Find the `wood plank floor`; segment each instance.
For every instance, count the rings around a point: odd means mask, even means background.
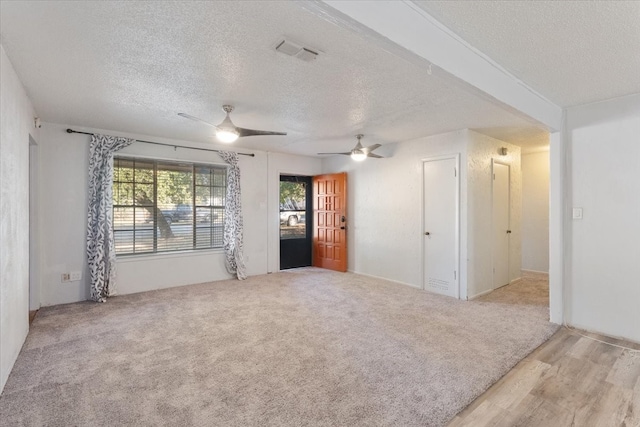
[[[613,426],[640,427],[640,352],[609,345],[581,336],[585,335],[604,341],[638,350],[640,345],[595,334],[571,330],[563,327],[550,339],[517,365],[506,375],[452,420],[448,427],[475,426],[500,426],[504,427],[523,426],[557,427],[570,426]]]

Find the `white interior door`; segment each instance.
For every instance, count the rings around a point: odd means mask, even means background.
[[[423,192],[424,208],[423,212],[424,234],[424,269],[423,288],[427,290],[454,297],[459,299],[458,258],[459,247],[458,242],[459,219],[458,210],[459,203],[458,182],[458,156],[428,160],[423,162]]]
[[[511,231],[510,228],[510,167],[504,164],[493,162],[492,219],[492,233],[493,287],[494,289],[508,284],[510,282],[509,275],[509,244]]]

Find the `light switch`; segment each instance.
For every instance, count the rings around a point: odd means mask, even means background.
[[[573,208],[572,217],[574,219],[583,219],[583,209],[579,207],[575,208]]]

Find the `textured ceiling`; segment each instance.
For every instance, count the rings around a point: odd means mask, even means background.
[[[176,116],[181,111],[217,124],[225,116],[220,107],[226,102],[236,106],[232,118],[238,127],[289,132],[288,137],[268,136],[241,138],[235,145],[240,147],[308,155],[317,153],[349,150],[355,143],[354,134],[364,132],[366,145],[402,141],[467,127],[529,148],[547,144],[548,136],[545,127],[477,95],[438,70],[429,75],[422,67],[405,61],[355,34],[314,15],[295,2],[4,2],[0,2],[0,32],[3,46],[21,78],[37,112],[44,121],[207,143],[212,141],[210,127]],[[274,45],[284,37],[322,52],[315,62],[306,62],[274,52]]]
[[[415,3],[471,45],[485,54],[559,106],[565,107],[598,101],[640,92],[640,1],[559,1],[416,1]]]

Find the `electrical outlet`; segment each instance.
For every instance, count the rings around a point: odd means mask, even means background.
[[[69,273],[62,273],[61,278],[61,282],[69,282],[71,280],[70,275]]]
[[[80,281],[81,279],[81,272],[79,271],[72,271],[70,274],[70,281]]]

